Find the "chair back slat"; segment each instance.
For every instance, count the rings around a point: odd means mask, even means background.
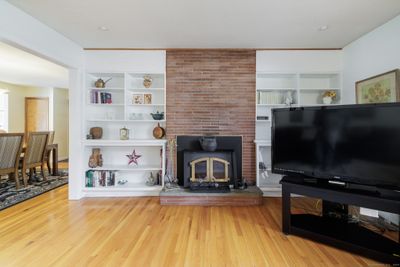
[[[30,132],[28,138],[26,153],[24,157],[24,163],[27,165],[38,164],[43,162],[45,151],[47,145],[49,132]]]
[[[16,168],[18,165],[18,161],[20,157],[22,148],[24,134],[22,133],[13,133],[7,134],[1,133],[0,136],[0,169],[5,169]]]

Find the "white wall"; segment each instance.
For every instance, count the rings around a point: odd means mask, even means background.
[[[315,50],[271,51],[257,51],[256,62],[256,68],[257,72],[305,72],[340,72],[342,69],[342,50],[323,50],[319,51]]]
[[[53,115],[54,119],[53,122],[55,134],[54,138],[54,142],[58,144],[58,152],[59,160],[62,160],[68,158],[68,154],[69,150],[68,148],[69,144],[69,135],[68,137],[69,125],[68,120],[69,116],[69,112],[68,105],[69,107],[68,89],[54,88],[53,93]]]
[[[343,48],[343,81],[344,89],[343,93],[345,97],[346,103],[355,103],[355,82],[382,73],[398,68],[400,68],[400,15],[385,24],[370,32]]]
[[[355,103],[355,82],[382,73],[398,68],[400,68],[400,15],[385,24],[370,32],[343,48],[343,56],[344,64],[343,75],[344,89],[343,93],[348,103]],[[378,214],[396,224],[399,224],[399,215],[382,212]]]
[[[150,72],[161,73],[165,71],[166,61],[166,52],[163,50],[132,51],[89,51],[85,51],[85,69],[92,72]]]

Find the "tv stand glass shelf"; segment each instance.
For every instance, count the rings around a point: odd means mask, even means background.
[[[400,199],[395,197],[385,198],[370,192],[364,192],[333,185],[316,183],[310,183],[298,178],[284,177],[281,182],[282,186],[282,231],[287,235],[291,234],[300,236],[356,253],[382,262],[394,264],[400,263],[400,243],[398,214],[400,214]],[[376,218],[364,215],[360,207],[372,209],[389,214],[391,218],[397,218],[396,223],[381,217]],[[305,197],[295,197],[291,194],[299,195]]]

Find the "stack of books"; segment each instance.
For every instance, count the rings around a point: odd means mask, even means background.
[[[115,186],[115,183],[116,171],[109,171],[101,170],[103,171],[88,170],[86,173],[85,186],[88,187],[98,187]]]
[[[91,94],[91,98],[90,100],[92,104],[112,104],[112,93],[102,92],[98,90],[92,90]]]

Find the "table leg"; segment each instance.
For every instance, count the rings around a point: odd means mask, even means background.
[[[53,171],[53,176],[57,176],[59,175],[58,166],[58,145],[56,144],[55,143],[52,151],[52,159],[53,169],[52,167]]]
[[[291,207],[290,200],[290,191],[287,185],[283,184],[282,187],[282,231],[286,234],[290,234],[291,220],[291,214],[290,205]]]

